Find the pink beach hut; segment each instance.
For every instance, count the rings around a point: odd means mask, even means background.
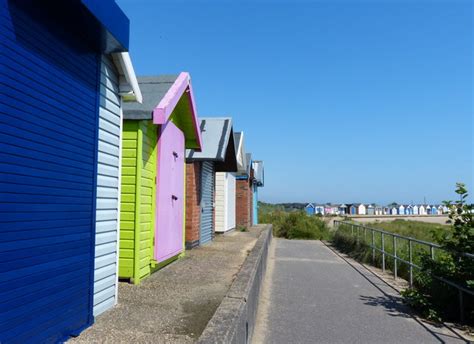
[[[189,73],[182,73],[177,76],[162,76],[137,78],[144,98],[142,104],[124,104],[124,127],[122,143],[122,167],[119,276],[137,283],[157,269],[176,259],[184,251],[185,149],[201,150],[201,136]]]

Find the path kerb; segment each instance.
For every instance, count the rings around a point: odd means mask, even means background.
[[[259,293],[266,269],[268,250],[272,237],[272,225],[267,225],[243,264],[225,297],[204,330],[197,343],[202,344],[228,343],[237,344],[250,342],[254,329],[257,311]]]

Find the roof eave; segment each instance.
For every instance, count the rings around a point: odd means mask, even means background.
[[[238,167],[233,134],[232,123],[230,128],[228,137],[226,137],[224,159],[219,162],[215,163],[215,168],[216,172],[238,172]]]
[[[201,133],[199,129],[199,123],[191,81],[189,73],[185,72],[181,72],[178,77],[153,111],[153,124],[161,125],[167,122],[178,102],[185,92],[187,93],[190,101],[192,114],[191,115],[198,148],[193,148],[197,151],[201,151],[202,147],[202,140]]]
[[[134,101],[142,104],[143,98],[138,82],[133,66],[130,56],[128,52],[121,52],[119,53],[113,53],[112,58],[114,62],[118,68],[120,73],[119,82],[119,93],[122,98],[126,101]]]

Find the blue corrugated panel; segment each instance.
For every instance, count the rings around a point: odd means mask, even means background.
[[[206,161],[202,162],[201,177],[201,215],[200,238],[200,244],[204,244],[212,240],[213,228],[214,220],[213,216],[214,190],[214,162]]]
[[[257,225],[258,223],[258,188],[256,184],[254,184],[253,187],[253,215],[252,219],[253,221],[253,225]]]
[[[93,251],[94,239],[98,105],[98,55],[88,47],[79,43],[84,40],[56,22],[42,17],[45,13],[40,12],[30,13],[23,2],[0,0],[0,106],[0,343],[30,343],[59,342],[87,327],[93,321],[92,310]],[[15,4],[21,4],[23,8],[17,8]]]

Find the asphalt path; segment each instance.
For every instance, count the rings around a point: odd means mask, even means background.
[[[467,343],[448,328],[441,326],[434,326],[417,319],[408,307],[403,304],[398,293],[375,275],[356,262],[345,259],[337,254],[320,241],[293,240],[275,239],[270,247],[268,265],[259,303],[256,328],[252,339],[252,343],[365,343]]]

